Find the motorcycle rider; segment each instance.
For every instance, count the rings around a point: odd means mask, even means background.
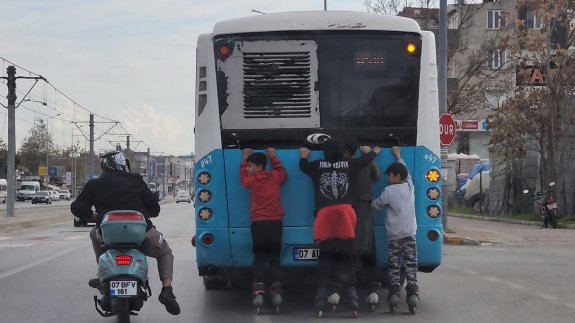
[[[114,210],[136,210],[144,214],[147,224],[146,238],[142,245],[141,250],[146,255],[157,259],[159,275],[162,282],[162,290],[158,298],[170,314],[177,316],[180,312],[180,308],[172,289],[173,265],[174,257],[171,250],[163,236],[155,227],[149,218],[158,217],[160,210],[158,200],[150,190],[140,174],[130,173],[130,162],[122,152],[114,151],[105,154],[100,157],[102,173],[99,178],[88,181],[78,197],[71,205],[71,212],[78,218],[88,218],[93,216],[92,206],[96,208],[97,216],[96,226],[89,232],[97,262],[99,258],[105,251],[102,247],[102,239],[99,228],[104,215],[108,212]],[[99,278],[89,280],[89,286],[97,289],[100,285]]]

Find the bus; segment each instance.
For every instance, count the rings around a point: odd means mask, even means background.
[[[415,185],[419,271],[430,272],[440,265],[443,245],[439,128],[436,56],[434,34],[422,30],[414,20],[401,17],[355,12],[318,11],[265,14],[215,23],[212,32],[198,36],[196,54],[195,141],[196,162],[194,170],[195,200],[195,234],[192,241],[196,249],[197,268],[207,290],[217,288],[239,277],[248,277],[253,259],[250,229],[250,193],[240,185],[239,171],[243,147],[261,151],[266,147],[274,147],[289,176],[280,189],[284,211],[281,263],[284,273],[298,273],[317,267],[318,249],[313,240],[314,196],[311,180],[299,168],[299,147],[306,146],[312,150],[310,160],[322,158],[321,144],[329,137],[356,138],[359,144],[384,147],[375,160],[382,171],[395,160],[390,151],[396,140],[401,142],[402,155],[411,173]],[[378,268],[385,272],[388,261],[388,250],[383,212],[374,212],[374,230]],[[373,196],[378,196],[386,185],[387,178],[382,178],[373,184]]]

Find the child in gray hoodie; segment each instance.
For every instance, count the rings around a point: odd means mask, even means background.
[[[399,146],[394,146],[391,151],[397,160],[388,167],[385,173],[388,177],[389,186],[385,188],[380,197],[372,201],[372,207],[379,210],[385,209],[386,213],[385,224],[387,233],[389,252],[389,280],[390,284],[388,300],[391,312],[395,311],[399,299],[400,287],[400,258],[405,266],[407,284],[406,288],[408,305],[409,303],[411,313],[413,307],[417,305],[418,297],[417,273],[418,267],[417,261],[416,232],[417,228],[415,210],[414,186],[407,167],[401,157]]]

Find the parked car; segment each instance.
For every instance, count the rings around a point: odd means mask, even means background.
[[[68,201],[71,199],[71,194],[69,190],[59,190],[58,193],[60,197],[60,199],[64,199]]]
[[[53,190],[51,191],[49,191],[51,195],[52,201],[58,201],[60,200],[60,196],[58,192],[59,191]]]
[[[176,203],[182,202],[186,202],[191,203],[191,201],[192,199],[190,194],[186,191],[179,191],[176,196]]]
[[[48,191],[39,191],[37,192],[36,192],[32,199],[32,204],[42,203],[51,204],[52,200],[51,193]]]

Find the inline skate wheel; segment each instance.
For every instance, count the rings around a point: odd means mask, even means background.
[[[408,305],[409,309],[409,313],[412,315],[415,315],[416,313],[417,306],[413,305]]]
[[[391,304],[390,303],[389,308],[390,313],[395,314],[397,310],[397,305],[395,304]]]

